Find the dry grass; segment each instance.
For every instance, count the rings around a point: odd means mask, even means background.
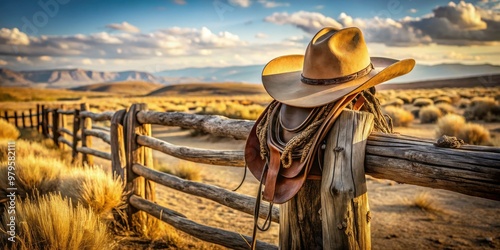
[[[458,137],[463,140],[467,143],[477,145],[487,145],[487,146],[491,145],[491,139],[489,131],[486,128],[479,124],[469,123],[467,123],[459,132]]]
[[[60,179],[59,179],[61,171],[65,168],[64,163],[57,159],[40,157],[29,155],[30,156],[18,157],[16,160],[16,182],[17,192],[20,197],[27,197],[38,193],[42,195],[47,193],[54,192],[58,189]],[[5,161],[0,163],[0,178],[3,180],[7,180],[8,170],[8,162]],[[5,198],[8,193],[7,188],[10,187],[6,181],[0,181],[0,201]]]
[[[39,250],[50,249],[89,249],[87,250],[114,249],[114,244],[112,238],[107,229],[106,224],[101,221],[91,210],[87,209],[80,205],[73,207],[71,201],[56,194],[42,196],[33,200],[17,201],[16,206],[16,231],[17,235],[15,244],[10,245],[5,236],[8,229],[4,227],[3,222],[0,228],[2,236],[0,240],[5,249]],[[7,221],[10,216],[6,210],[3,214],[3,221]]]
[[[49,148],[41,143],[24,140],[17,140],[15,144],[16,146],[16,158],[22,158],[30,156],[40,157],[59,158],[61,154],[57,151]],[[8,150],[7,149],[9,140],[4,140],[0,139],[0,161],[7,161],[7,154]]]
[[[448,103],[446,103],[440,102],[442,103],[437,103],[435,106],[440,109],[441,113],[444,115],[449,114],[453,114],[457,113],[457,112],[454,106]]]
[[[17,139],[20,135],[20,133],[18,129],[13,125],[9,123],[5,120],[4,119],[0,119],[0,139],[8,139],[13,140]]]
[[[491,117],[492,108],[493,110],[495,106],[498,106],[498,104],[493,97],[475,97],[473,98],[472,98],[470,106],[465,110],[464,116],[465,116],[467,120],[482,120],[486,118],[489,114]]]
[[[167,165],[162,163],[156,162],[154,164],[158,170],[159,171],[169,174],[177,176],[180,178],[186,179],[188,180],[197,181],[201,180],[201,176],[199,168],[196,164],[196,163],[188,161],[179,161],[179,164],[175,167]]]
[[[398,127],[399,126],[405,127],[409,126],[414,119],[414,116],[408,111],[402,108],[392,106],[388,106],[384,108],[385,113],[389,115],[391,118],[394,126]]]
[[[421,108],[419,114],[419,116],[421,123],[435,123],[442,115],[442,114],[441,110],[437,107],[433,105],[429,105]]]
[[[86,167],[84,168],[77,168],[67,169],[61,174],[59,190],[63,196],[71,198],[74,204],[79,203],[93,210],[94,213],[100,216],[108,215],[112,210],[123,206],[123,187],[119,179],[113,179],[113,177],[100,168],[94,167]]]
[[[462,116],[454,114],[448,114],[438,119],[437,125],[437,137],[439,137],[443,135],[452,136],[458,136],[459,133],[466,123],[465,118]]]
[[[434,103],[431,99],[425,98],[417,98],[413,101],[413,105],[419,107],[423,107],[431,105],[435,104]]]
[[[86,97],[108,97],[113,95],[109,93],[84,92],[80,92],[62,89],[44,89],[34,88],[12,87],[0,87],[0,102],[15,101],[19,102],[20,101],[26,102],[29,101],[45,101],[68,100],[81,100]]]
[[[412,203],[412,206],[416,207],[424,211],[428,212],[432,212],[443,213],[444,209],[439,206],[432,198],[429,194],[430,193],[423,192],[416,195]]]

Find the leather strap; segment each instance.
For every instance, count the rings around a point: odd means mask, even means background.
[[[270,202],[273,202],[276,186],[278,175],[280,170],[281,162],[280,157],[280,153],[278,149],[268,143],[269,151],[270,159],[269,157],[268,169],[267,173],[265,177],[265,181],[264,184],[265,186],[263,194],[263,199]]]

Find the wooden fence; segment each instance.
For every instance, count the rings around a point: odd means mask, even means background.
[[[280,224],[280,249],[320,248],[330,249],[370,249],[370,214],[367,203],[365,174],[404,183],[449,190],[469,195],[496,200],[500,200],[500,148],[465,145],[458,149],[436,147],[433,142],[417,138],[393,134],[371,133],[372,115],[362,112],[344,111],[328,135],[322,182],[308,180],[297,196],[281,206],[272,208],[272,221]],[[36,113],[30,112],[29,117],[36,117],[36,126],[32,121],[28,127],[34,127],[61,147],[65,145],[71,148],[74,161],[81,155],[82,163],[93,164],[93,156],[110,160],[113,172],[123,181],[128,197],[127,218],[131,219],[133,214],[143,211],[199,239],[234,249],[248,249],[251,237],[234,232],[199,224],[174,211],[155,203],[155,185],[159,184],[192,195],[211,200],[233,209],[252,215],[256,198],[211,185],[182,179],[175,176],[157,171],[153,169],[152,149],[178,158],[199,163],[238,167],[245,167],[244,151],[212,150],[178,146],[152,137],[151,125],[173,126],[199,130],[211,134],[245,140],[253,125],[253,121],[230,119],[219,116],[182,113],[148,111],[146,104],[134,104],[127,110],[110,111],[99,113],[90,112],[88,104],[81,104],[80,109],[66,110],[62,108],[48,108],[38,105]],[[92,137],[97,137],[112,147],[110,153],[92,149]],[[257,240],[257,249],[277,249],[274,245]],[[265,218],[270,210],[268,204],[262,204],[259,217]],[[97,126],[92,123],[99,121],[109,121],[110,127]],[[68,116],[73,117],[73,126],[68,128]],[[5,113],[4,119],[18,119]]]

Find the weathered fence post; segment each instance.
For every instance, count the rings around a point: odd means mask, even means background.
[[[92,145],[92,141],[91,137],[86,135],[86,130],[88,130],[92,129],[92,122],[91,118],[87,117],[82,117],[80,121],[81,127],[81,139],[82,147],[86,147],[90,148]],[[82,153],[82,164],[93,165],[93,156],[85,153]],[[82,103],[80,108],[80,112],[88,111],[89,107],[88,103]]]
[[[42,115],[41,120],[42,118],[42,123],[41,127],[42,131],[42,133],[46,138],[48,135],[48,126],[47,111],[44,104],[41,108]]]
[[[42,129],[41,124],[41,115],[42,111],[41,113],[42,108],[41,108],[40,104],[37,104],[36,106],[37,110],[36,115],[37,126],[37,130],[40,132],[42,132],[41,127]]]
[[[136,140],[137,135],[144,135],[151,136],[151,124],[140,124],[137,119],[137,113],[143,110],[147,110],[147,105],[143,103],[138,104],[133,104],[127,113],[124,124],[125,134],[126,169],[126,183],[125,192],[129,192],[130,195],[136,195],[154,201],[155,195],[154,184],[150,181],[146,181],[145,178],[137,175],[132,170],[133,164],[140,164],[145,166],[152,167],[152,150],[138,144]],[[130,226],[132,221],[132,216],[138,211],[130,205],[127,209],[127,218]],[[136,221],[139,223],[146,223],[146,215],[143,211],[136,216],[140,217]],[[138,226],[145,226],[139,224]]]
[[[5,118],[8,123],[9,121],[8,111],[4,111],[4,118]]]
[[[371,249],[370,228],[370,218],[364,171],[364,159],[366,140],[372,129],[373,115],[369,113],[344,110],[327,136],[327,145],[325,149],[322,177],[322,181],[308,180],[296,196],[286,203],[280,206],[280,249]]]
[[[321,190],[322,207],[323,249],[371,249],[370,221],[371,217],[369,209],[366,182],[364,168],[366,141],[373,127],[373,115],[365,112],[349,111],[344,111],[339,117],[327,138],[327,146],[325,152],[325,158]]]
[[[65,114],[59,114],[60,125],[59,129],[62,130],[60,129],[64,130],[67,126],[67,118]],[[67,146],[65,143],[60,143],[60,145],[59,145],[62,150],[65,150]],[[60,133],[60,137],[61,135],[65,140],[67,137],[68,136],[64,133]],[[65,111],[65,105],[61,105],[60,111]]]
[[[53,109],[52,114],[52,132],[54,144],[59,148],[61,149],[62,142],[61,144],[59,141],[60,134],[59,129],[59,116],[58,109]]]
[[[73,132],[72,149],[72,163],[74,163],[77,161],[78,153],[77,149],[79,138],[78,131],[79,133],[80,127],[80,118],[79,114],[80,110],[79,109],[75,109],[74,113],[73,124],[73,129],[72,134]]]
[[[126,111],[127,110],[123,109],[116,112],[113,116],[111,120],[110,131],[110,140],[112,161],[112,172],[114,177],[119,177],[125,185],[126,183],[126,160],[124,138],[124,129],[123,127]]]
[[[18,123],[18,118],[17,111],[14,111],[14,119],[15,125],[18,129],[19,126]]]
[[[33,116],[32,109],[29,109],[29,114],[30,128],[33,128],[34,126],[33,121],[33,117],[32,119]]]
[[[22,120],[22,124],[23,128],[26,128],[26,124],[25,120],[26,116],[25,118],[25,113],[26,112],[22,111],[21,116]]]
[[[110,130],[111,159],[111,163],[113,178],[119,178],[125,187],[127,183],[126,166],[127,163],[126,158],[125,146],[124,133],[124,119],[127,110],[123,109],[116,112],[111,119]],[[120,214],[124,213],[114,213],[114,217],[118,224],[123,227],[127,229],[127,221]],[[125,213],[128,211],[124,211]]]

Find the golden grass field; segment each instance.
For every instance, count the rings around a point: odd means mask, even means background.
[[[473,197],[447,191],[402,184],[368,177],[368,193],[372,218],[371,228],[373,249],[491,249],[500,247],[500,202]],[[203,242],[155,221],[150,223],[155,230],[143,230],[138,236],[113,232],[111,212],[113,207],[119,207],[121,194],[109,174],[110,168],[108,160],[96,159],[97,168],[81,170],[68,162],[68,155],[46,147],[50,143],[31,132],[22,129],[21,138],[37,138],[38,142],[24,147],[33,149],[26,152],[29,169],[41,169],[29,176],[34,184],[26,188],[30,192],[36,187],[40,187],[43,194],[59,191],[61,196],[48,196],[39,202],[26,201],[26,206],[36,210],[48,209],[44,199],[66,207],[67,199],[72,198],[74,210],[67,210],[75,215],[89,213],[98,229],[103,222],[108,227],[108,231],[99,231],[102,237],[113,233],[112,241],[102,241],[107,248],[132,249],[224,249],[219,246]],[[456,135],[470,143],[500,147],[500,87],[488,88],[462,88],[395,90],[384,90],[377,93],[384,110],[393,119],[395,132],[425,138],[435,139],[443,133]],[[42,103],[47,106],[73,108],[84,102],[90,103],[91,111],[97,112],[127,108],[131,103],[146,102],[149,109],[160,111],[178,111],[205,114],[218,114],[235,118],[256,119],[270,99],[260,87],[232,84],[211,86],[205,85],[170,86],[153,90],[149,95],[127,96],[132,92],[82,92],[62,90],[49,90],[41,92],[26,89],[0,88],[0,93],[7,93],[17,99],[0,99],[0,110],[25,110]],[[159,204],[184,214],[190,219],[203,224],[235,231],[247,235],[251,235],[253,217],[212,202],[157,185],[157,200]],[[160,170],[198,181],[230,189],[235,188],[243,176],[243,168],[194,164],[154,151],[155,167]],[[158,126],[153,126],[153,136],[177,145],[224,150],[243,150],[245,142],[194,133],[188,130]],[[256,196],[258,181],[249,173],[239,192]],[[258,235],[259,239],[278,244],[278,225],[274,223],[269,231]],[[93,148],[108,152],[110,147],[99,139],[93,139]],[[60,172],[47,170],[46,164],[37,164],[42,158],[56,161],[49,164]],[[74,200],[82,201],[83,207],[74,204]],[[37,176],[45,176],[43,181],[37,181]],[[44,237],[33,232],[30,237]],[[107,200],[117,201],[110,205]],[[14,131],[9,136],[17,137]],[[19,144],[30,143],[18,140]],[[42,94],[45,102],[39,100]],[[104,247],[96,244],[96,249]],[[77,186],[81,189],[68,188]]]

